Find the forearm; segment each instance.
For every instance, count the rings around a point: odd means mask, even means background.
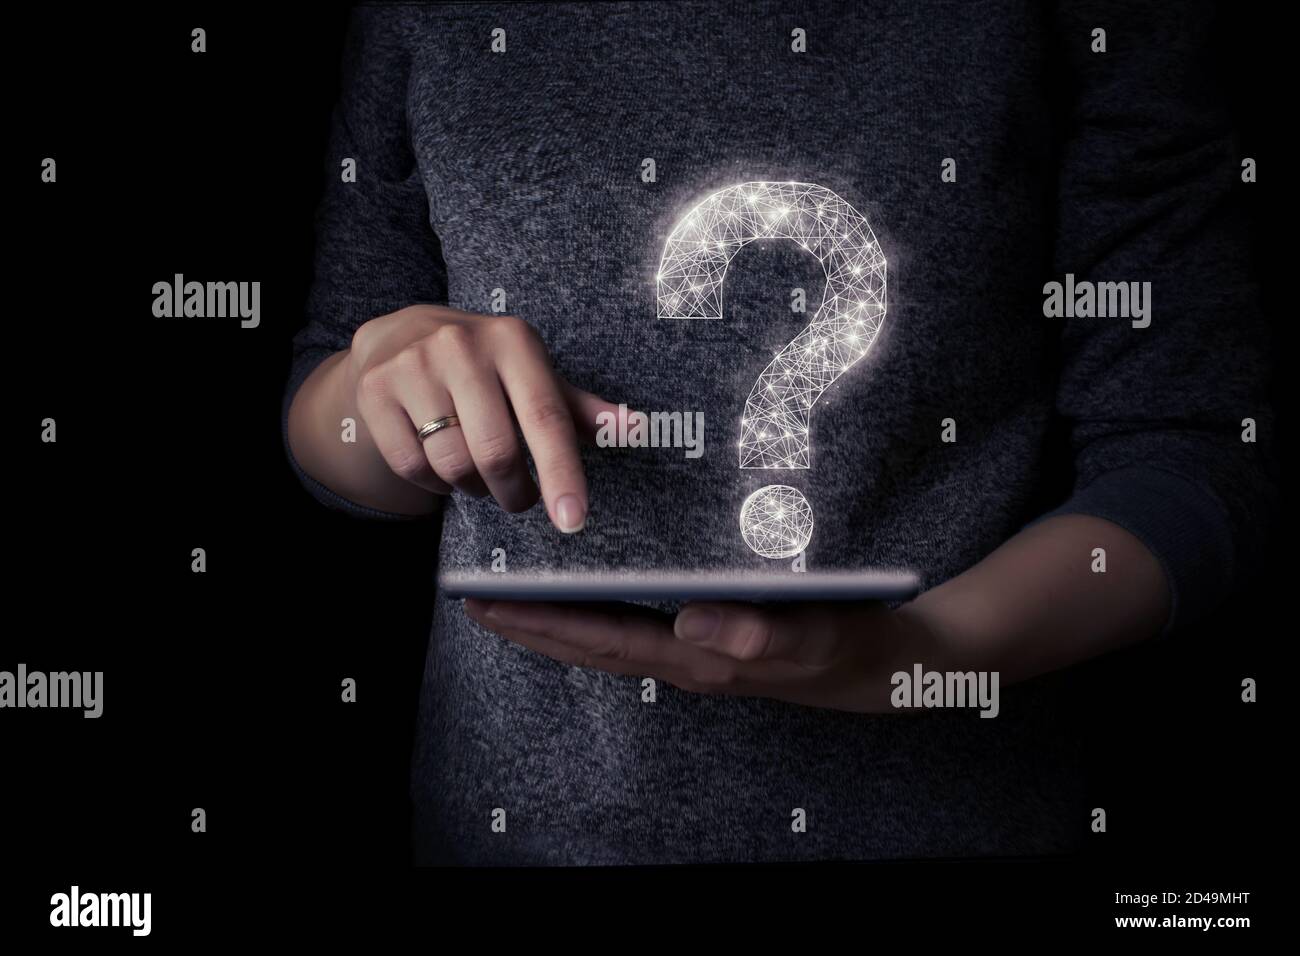
[[[439,500],[431,493],[398,477],[385,462],[356,405],[355,386],[349,381],[347,360],[349,352],[345,350],[332,355],[321,363],[302,384],[295,395],[289,411],[288,424],[290,449],[298,463],[307,474],[344,498],[377,510],[399,514],[417,515],[432,513]],[[345,418],[354,422],[354,442],[343,441]]]
[[[900,611],[933,636],[935,664],[954,670],[998,670],[1005,684],[1072,665],[1158,634],[1167,619],[1171,600],[1164,572],[1154,555],[1130,533],[1107,520],[1083,515],[1056,516],[1020,532],[971,569],[922,595]],[[1094,549],[1105,549],[1105,572],[1094,571]]]

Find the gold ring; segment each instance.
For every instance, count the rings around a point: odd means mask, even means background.
[[[459,425],[459,418],[455,415],[449,415],[431,421],[423,425],[418,432],[418,439],[422,442],[430,436],[446,428]]]

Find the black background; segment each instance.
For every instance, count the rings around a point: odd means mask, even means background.
[[[210,936],[273,920],[297,929],[364,927],[380,905],[451,906],[457,898],[556,903],[568,919],[612,891],[619,903],[597,909],[645,928],[648,903],[669,890],[677,913],[715,901],[713,872],[644,871],[586,876],[409,872],[407,778],[415,704],[429,624],[434,558],[429,527],[369,524],[326,512],[300,489],[284,461],[277,416],[291,348],[311,274],[312,218],[327,168],[325,145],[347,7],[320,4],[19,7],[8,11],[10,53],[25,65],[9,81],[9,181],[18,197],[11,229],[6,389],[20,453],[11,459],[9,605],[0,669],[105,671],[105,716],[85,721],[78,712],[11,710],[0,715],[4,879],[13,881],[5,929],[48,927],[49,895],[77,882],[86,889],[153,891],[155,938]],[[1108,924],[1115,890],[1254,890],[1249,907],[1221,909],[1258,917],[1267,901],[1264,860],[1277,851],[1282,752],[1281,647],[1289,638],[1286,555],[1275,541],[1271,573],[1194,633],[1079,668],[1077,713],[1089,729],[1090,805],[1107,807],[1110,824],[1081,861],[819,868],[731,869],[728,884],[820,906],[849,898],[865,923],[942,910],[957,920],[1074,919],[1051,924],[1068,933]],[[1284,175],[1272,128],[1283,117],[1281,31],[1261,10],[1225,7],[1218,62],[1239,121],[1243,155],[1260,159],[1261,182],[1240,188],[1252,211],[1265,302],[1274,317],[1285,235],[1275,182]],[[178,272],[199,280],[261,280],[263,323],[153,319],[151,285]],[[1240,679],[1260,679],[1261,702],[1240,704]],[[57,444],[36,440],[39,421],[57,419]],[[58,184],[38,181],[44,156],[58,160]],[[359,703],[340,703],[340,680],[357,679]],[[208,53],[190,53],[192,27],[207,29]],[[208,833],[191,833],[191,808],[207,809]],[[207,549],[208,573],[190,572],[192,548]],[[618,891],[626,880],[646,880],[645,896]],[[1279,381],[1291,363],[1278,338]]]

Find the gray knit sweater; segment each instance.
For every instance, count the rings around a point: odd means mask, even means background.
[[[1255,445],[1241,441],[1242,419],[1266,421],[1262,335],[1232,201],[1241,162],[1194,55],[1205,42],[1206,16],[1191,5],[1110,5],[904,1],[808,5],[752,1],[729,3],[475,4],[362,8],[354,14],[318,227],[317,271],[285,398],[365,320],[419,301],[492,312],[493,295],[539,330],[566,379],[633,408],[705,412],[706,454],[693,461],[674,449],[585,449],[592,513],[583,534],[560,535],[539,506],[521,516],[458,494],[448,501],[437,547],[443,567],[486,569],[500,547],[511,570],[602,568],[766,568],[736,531],[738,503],[773,476],[736,467],[740,412],[756,377],[820,303],[825,273],[795,242],[752,242],[728,270],[721,321],[656,319],[656,274],[666,239],[679,218],[708,193],[743,181],[806,181],[830,188],[868,220],[888,261],[888,314],[870,353],[824,394],[813,411],[811,468],[780,474],[812,500],[818,518],[808,568],[913,567],[930,588],[970,567],[1029,522],[1052,510],[1100,515],[1134,532],[1162,561],[1175,597],[1173,629],[1201,618],[1227,595],[1254,546],[1268,485]],[[1071,735],[1060,717],[1058,677],[1004,690],[997,720],[952,711],[905,717],[852,715],[756,699],[694,695],[661,685],[655,703],[643,703],[640,681],[561,665],[477,628],[458,602],[438,596],[426,665],[412,778],[418,859],[489,863],[630,863],[1047,853],[1068,850],[1087,829]],[[1044,317],[1044,282],[1151,281],[1153,312],[1145,329],[1124,318]],[[340,499],[290,460],[306,487],[325,504],[371,519],[395,518]],[[809,315],[791,312],[791,289],[806,289]],[[357,182],[341,182],[340,162],[356,158]],[[1107,53],[1092,52],[1095,27],[1107,30]],[[791,829],[794,808],[807,811],[807,832]],[[494,809],[507,810],[506,832],[492,831]],[[492,52],[494,29],[504,30],[505,52]]]

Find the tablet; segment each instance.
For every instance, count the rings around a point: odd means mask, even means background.
[[[618,572],[530,572],[526,573],[447,570],[439,574],[439,587],[449,597],[499,600],[572,602],[618,602],[708,600],[752,602],[851,601],[904,601],[916,596],[920,578],[912,571],[874,569],[851,571],[795,572],[790,571],[722,572],[664,572],[660,571]]]

